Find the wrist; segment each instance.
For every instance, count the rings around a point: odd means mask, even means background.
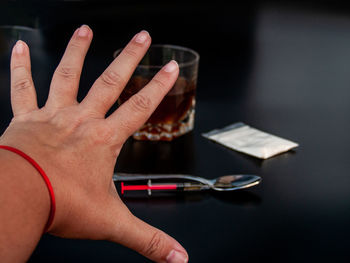
[[[0,139],[0,145],[5,145],[19,149],[26,155],[27,155],[40,165],[42,169],[47,176],[49,182],[54,190],[55,206],[56,207],[54,219],[47,232],[51,232],[56,226],[60,224],[61,219],[66,217],[69,210],[69,206],[66,201],[69,197],[69,193],[67,193],[66,189],[61,187],[62,183],[62,179],[66,180],[67,179],[62,172],[60,168],[53,159],[53,156],[57,157],[57,152],[54,152],[52,148],[41,143],[35,136],[30,136],[35,140],[29,141],[27,136],[20,136],[21,134],[16,133],[17,129],[12,127],[11,132],[5,132],[3,136]],[[48,220],[50,215],[51,202],[52,202],[49,188],[40,172],[27,160],[20,156],[16,156],[16,159],[25,164],[35,175],[37,180],[39,180],[46,198],[48,199],[49,205],[46,220]],[[13,156],[18,154],[9,152]],[[19,140],[21,143],[17,143]],[[62,175],[64,176],[57,176]]]
[[[27,214],[36,214],[37,225],[42,227],[42,221],[46,224],[51,208],[51,204],[50,195],[47,189],[47,186],[40,173],[38,169],[27,159],[12,150],[12,151],[5,148],[0,148],[0,165],[2,172],[1,179],[6,187],[6,191],[11,199],[21,203],[18,208],[22,208],[23,212]]]
[[[44,182],[34,167],[20,156],[6,150],[0,148],[0,167],[1,171],[0,178],[0,204],[1,208],[0,223],[0,244],[5,245],[6,249],[9,253],[2,254],[2,260],[6,261],[6,258],[10,258],[16,262],[25,262],[42,236],[43,230],[47,221],[50,209],[50,199]],[[10,253],[19,248],[23,248],[21,253],[14,255]]]

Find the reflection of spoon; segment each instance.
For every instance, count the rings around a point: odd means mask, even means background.
[[[148,191],[149,196],[152,190],[161,191],[195,191],[208,190],[210,189],[218,191],[230,191],[247,188],[256,185],[261,182],[261,177],[254,175],[227,175],[211,180],[190,175],[174,174],[165,174],[163,175],[159,174],[155,175],[139,174],[134,174],[118,173],[113,176],[113,180],[120,183],[121,194],[125,194],[126,191]]]

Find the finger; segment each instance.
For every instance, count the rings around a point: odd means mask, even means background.
[[[116,132],[117,140],[121,142],[125,141],[131,134],[144,124],[151,115],[174,84],[177,78],[179,70],[177,63],[173,60],[172,60],[160,70],[150,82],[141,90],[130,98],[124,103],[110,116],[106,119],[109,125],[115,128]]]
[[[100,117],[104,117],[109,108],[114,104],[140,61],[146,52],[151,43],[151,39],[147,31],[141,31],[133,37],[133,38],[114,61],[110,65],[94,83],[85,99],[82,101],[81,105],[95,112]]]
[[[118,216],[118,221],[113,229],[112,233],[114,233],[110,239],[115,242],[130,248],[134,250],[155,262],[180,263],[188,262],[188,255],[186,251],[176,240],[160,230],[148,224],[134,216],[127,210],[129,212],[121,215],[119,206]]]
[[[19,40],[14,47],[12,52],[10,69],[11,67],[11,100],[12,108],[14,116],[27,113],[32,111],[38,109],[37,102],[36,93],[33,82],[31,74],[31,67],[29,49],[25,42]]]
[[[93,35],[92,30],[88,26],[84,25],[75,31],[71,39],[68,44],[64,54],[59,64],[54,73],[50,87],[50,90],[46,106],[55,108],[67,106],[75,104],[77,95],[80,77],[85,57],[91,42]]]

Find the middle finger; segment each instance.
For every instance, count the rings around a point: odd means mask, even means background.
[[[147,31],[141,31],[133,37],[133,38],[117,57],[94,83],[89,92],[81,104],[81,106],[89,108],[89,111],[96,113],[98,117],[104,117],[110,107],[114,104],[140,61],[145,54],[151,43],[151,39]]]

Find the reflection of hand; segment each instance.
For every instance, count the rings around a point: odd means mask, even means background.
[[[12,146],[21,149],[39,163],[49,177],[55,191],[57,208],[55,218],[49,232],[55,235],[69,238],[104,239],[122,244],[157,262],[186,262],[187,254],[180,244],[168,235],[133,216],[118,196],[112,178],[116,159],[125,140],[146,121],[165,95],[173,85],[178,75],[178,67],[175,61],[169,62],[153,79],[148,85],[126,102],[106,119],[105,114],[117,99],[137,65],[147,50],[151,42],[150,36],[146,31],[142,31],[135,36],[121,53],[94,83],[85,99],[79,104],[76,99],[80,76],[85,56],[91,41],[93,33],[89,27],[83,26],[76,30],[52,79],[49,96],[45,106],[38,109],[35,90],[31,76],[29,50],[25,42],[19,41],[14,48],[11,61],[11,96],[14,118],[6,131],[0,140],[0,144]]]

